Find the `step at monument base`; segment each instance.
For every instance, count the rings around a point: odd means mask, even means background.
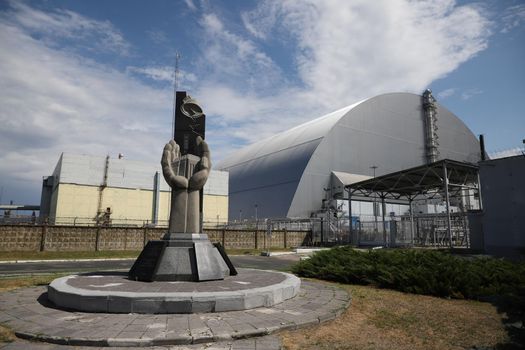
[[[227,276],[236,274],[235,269],[221,246],[213,245],[206,234],[171,234],[167,233],[162,240],[153,240],[148,242],[127,275],[131,280],[151,282],[156,281],[198,281],[221,280]]]

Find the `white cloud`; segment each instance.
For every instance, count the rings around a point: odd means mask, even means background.
[[[174,75],[174,67],[167,66],[153,67],[138,67],[130,66],[125,69],[129,72],[145,76],[153,80],[158,81],[169,82],[173,85]],[[187,72],[179,71],[179,75],[180,83],[191,83],[195,82],[197,78],[196,78],[195,74]]]
[[[250,87],[267,87],[270,82],[274,82],[278,77],[280,73],[280,69],[270,57],[256,46],[251,40],[242,37],[227,29],[217,15],[213,14],[206,14],[202,16],[201,24],[204,30],[203,44],[203,48],[202,52],[205,60],[205,66],[209,68],[211,76],[206,79],[217,77],[222,80],[226,76],[230,82],[232,78],[237,80],[237,86],[245,84]]]
[[[169,40],[165,32],[161,30],[152,29],[147,32],[148,35],[153,42],[159,45],[165,44],[169,42]]]
[[[12,10],[8,11],[4,16],[9,18],[10,23],[15,23],[22,27],[29,33],[36,33],[40,36],[45,36],[39,40],[45,39],[55,44],[57,39],[70,39],[77,45],[85,48],[105,51],[117,53],[123,55],[128,55],[131,47],[129,43],[125,40],[120,32],[109,21],[99,21],[88,18],[72,11],[59,9],[52,12],[43,12],[30,7],[21,2],[10,2]]]
[[[186,4],[190,10],[195,11],[197,10],[197,8],[193,1],[194,0],[184,0]]]
[[[491,152],[489,154],[489,158],[492,159],[496,159],[521,155],[525,155],[525,149],[517,147],[514,148]]]
[[[462,100],[467,100],[475,96],[483,93],[484,92],[480,89],[476,88],[472,88],[461,91],[460,96]],[[458,94],[458,92],[459,92],[457,88],[449,88],[444,90],[437,93],[438,100],[439,99],[445,99],[454,95]]]
[[[473,89],[468,89],[464,91],[461,93],[461,97],[463,100],[467,100],[475,96],[483,93],[483,91],[477,88],[471,88]]]
[[[321,4],[314,1],[303,3],[290,1],[282,2],[286,16],[285,24],[298,39],[300,51],[298,55],[299,72],[304,82],[329,105],[348,104],[356,100],[383,92],[404,90],[420,92],[434,80],[444,76],[486,47],[488,21],[472,6],[455,6],[454,1],[428,1],[412,2],[399,0],[395,1],[332,1]]]
[[[0,21],[0,89],[2,93],[2,102],[0,106],[0,173],[1,185],[8,183],[10,188],[32,189],[35,196],[39,194],[41,176],[51,173],[62,151],[100,155],[124,153],[133,159],[151,160],[153,154],[157,154],[164,141],[170,137],[171,103],[171,89],[157,90],[149,87],[130,77],[111,68],[70,53],[52,48],[33,38],[24,30],[4,21]]]
[[[169,66],[159,67],[138,67],[130,66],[125,69],[129,72],[138,74],[143,75],[153,80],[158,81],[162,81],[173,82],[174,74],[174,68]]]
[[[241,14],[246,34],[257,39],[264,39],[264,44],[256,42],[236,31],[214,13],[203,14],[202,23],[204,29],[202,49],[206,66],[212,74],[205,78],[207,87],[200,90],[201,99],[213,107],[213,111],[232,131],[226,129],[224,134],[252,143],[261,134],[267,134],[310,119],[365,98],[386,92],[401,91],[420,93],[435,80],[443,77],[487,47],[491,23],[478,5],[457,5],[454,0],[428,1],[384,0],[380,1],[348,0],[315,1],[270,0],[260,2],[256,9]],[[294,61],[298,75],[296,80],[283,77],[279,60],[262,49],[275,42],[274,33],[279,33],[279,41],[286,37],[287,53]]]
[[[241,14],[245,27],[234,26],[202,4],[206,10],[200,19],[200,54],[190,58],[192,70],[182,72],[181,77],[191,84],[190,94],[200,101],[207,115],[207,138],[211,142],[215,161],[233,149],[291,127],[364,98],[385,92],[408,91],[419,93],[437,79],[446,75],[486,47],[490,24],[479,8],[469,5],[459,6],[453,1],[356,0],[263,1],[252,11]],[[0,179],[37,184],[42,175],[49,174],[62,151],[102,155],[124,153],[130,159],[156,159],[164,141],[170,137],[172,67],[134,63],[124,73],[81,56],[81,51],[61,46],[62,40],[70,40],[72,45],[119,55],[127,55],[132,47],[110,22],[96,21],[67,10],[44,12],[16,2],[0,19],[0,88],[3,94],[0,106]],[[166,83],[164,88],[153,88],[138,77]],[[268,50],[278,41],[279,52]],[[189,0],[185,4],[191,9],[197,6]],[[292,61],[296,70],[288,67]]]
[[[439,99],[445,99],[455,94],[457,90],[456,88],[449,88],[447,89],[446,89],[437,93],[438,100]]]
[[[279,14],[279,3],[272,1],[264,1],[254,10],[241,13],[241,18],[246,29],[254,36],[260,39],[266,39],[277,21]]]
[[[520,26],[521,24],[525,22],[525,4],[520,4],[509,7],[503,13],[501,17],[501,33],[507,33],[513,29]]]

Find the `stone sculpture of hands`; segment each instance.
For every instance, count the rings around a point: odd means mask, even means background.
[[[199,135],[196,140],[197,149],[196,156],[200,157],[200,161],[196,164],[193,175],[188,179],[181,175],[177,175],[172,165],[180,158],[180,146],[173,140],[171,140],[165,145],[161,161],[161,164],[164,177],[169,186],[174,189],[187,189],[190,191],[201,190],[207,180],[211,166],[209,146]]]
[[[193,170],[193,174],[188,178],[178,174],[174,167],[174,163],[181,157],[179,145],[173,140],[166,144],[162,155],[161,164],[164,177],[167,183],[172,189],[170,215],[168,232],[163,239],[173,239],[177,233],[201,233],[200,220],[200,192],[207,180],[211,168],[210,155],[210,151],[207,144],[201,137],[197,137],[196,142],[196,151],[194,155],[200,157]]]
[[[163,152],[161,160],[161,164],[164,178],[170,187],[174,189],[188,189],[188,179],[183,176],[177,175],[173,168],[174,163],[180,158],[180,147],[174,140],[170,140],[165,146]]]
[[[190,191],[202,189],[206,182],[209,175],[210,170],[211,166],[210,153],[209,147],[202,137],[198,136],[196,140],[197,149],[196,156],[200,157],[200,161],[196,165],[193,174],[189,180],[189,185],[188,187]]]

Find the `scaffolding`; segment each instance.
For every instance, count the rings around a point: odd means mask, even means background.
[[[382,219],[380,230],[371,230],[373,223],[359,220],[357,225],[348,225],[350,242],[357,245],[381,243],[385,247],[403,245],[409,245],[461,247],[468,247],[470,243],[467,217],[466,212],[471,209],[482,209],[481,192],[478,167],[472,164],[446,159],[439,161],[347,185],[349,213],[351,213],[352,200],[379,201],[382,209],[381,213]],[[414,213],[414,201],[438,199],[444,202],[445,209],[443,213],[429,214],[422,214]],[[409,209],[406,215],[386,217],[386,202],[407,204]],[[452,201],[456,204],[457,211],[452,213],[451,206]]]

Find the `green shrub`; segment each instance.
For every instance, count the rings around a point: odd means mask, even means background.
[[[372,284],[382,288],[388,288],[410,293],[431,295],[444,297],[477,299],[484,296],[501,295],[518,295],[525,290],[525,263],[513,263],[502,259],[486,258],[467,258],[454,256],[448,253],[439,251],[399,249],[393,250],[373,250],[365,252],[355,250],[350,247],[338,247],[330,250],[324,250],[313,255],[310,259],[302,261],[293,267],[292,271],[300,276],[316,278],[344,283],[363,284]]]

